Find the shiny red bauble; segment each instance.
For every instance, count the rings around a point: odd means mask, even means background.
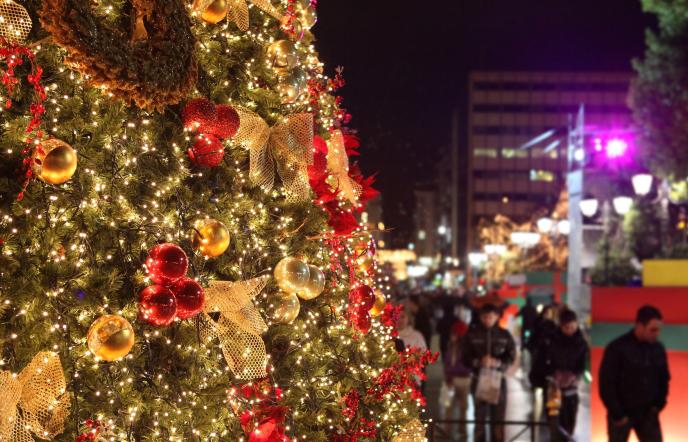
[[[146,265],[149,277],[154,283],[167,286],[185,276],[188,268],[188,259],[186,254],[178,245],[169,243],[155,245],[150,251],[146,261]]]
[[[172,285],[170,289],[176,298],[177,304],[176,316],[180,319],[185,319],[190,318],[202,311],[205,300],[205,296],[203,288],[193,279],[185,277],[179,280]]]
[[[216,112],[217,116],[210,132],[214,135],[222,139],[232,138],[238,131],[240,122],[239,115],[233,107],[229,105],[216,105]]]
[[[367,312],[359,312],[350,314],[350,320],[353,327],[358,331],[363,334],[367,334],[370,330],[372,323],[371,315]]]
[[[139,295],[139,317],[150,324],[156,326],[166,326],[172,323],[177,313],[177,302],[175,297],[171,290],[160,285],[153,285],[142,290]]]
[[[190,130],[202,132],[208,132],[213,126],[217,117],[216,107],[214,103],[209,100],[202,98],[198,98],[187,102],[183,110],[182,115],[184,127]]]
[[[197,166],[206,167],[216,167],[222,163],[224,155],[224,147],[221,141],[216,137],[212,135],[203,134],[198,136],[196,143],[192,147],[188,149],[188,155],[191,162]]]
[[[372,288],[366,285],[361,285],[351,290],[349,294],[349,301],[354,304],[362,310],[366,312],[372,308],[375,302],[375,294]]]

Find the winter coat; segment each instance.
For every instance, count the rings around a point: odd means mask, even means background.
[[[588,345],[581,331],[577,330],[572,336],[565,335],[561,330],[557,329],[549,338],[542,341],[539,347],[535,349],[533,362],[530,374],[530,380],[533,385],[542,387],[545,383],[546,378],[554,375],[557,371],[564,372],[569,372],[579,377],[584,373],[589,352]]]
[[[599,372],[599,380],[600,396],[610,415],[613,419],[618,420],[622,418],[643,415],[653,408],[660,410],[666,406],[670,376],[665,348],[660,342],[652,343],[641,342],[635,336],[634,332],[630,331],[610,343],[605,349]]]
[[[488,355],[488,347],[490,356],[500,361],[499,369],[504,371],[511,366],[515,359],[516,355],[516,351],[514,339],[508,331],[496,325],[488,330],[482,323],[478,323],[470,328],[461,341],[461,350],[465,364],[473,369],[474,374],[478,374],[481,367],[481,361],[484,356]]]

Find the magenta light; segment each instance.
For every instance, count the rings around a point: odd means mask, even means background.
[[[625,155],[628,148],[627,142],[619,138],[614,138],[607,141],[605,148],[606,154],[608,158],[613,159],[619,158]]]

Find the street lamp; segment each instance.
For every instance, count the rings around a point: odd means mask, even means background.
[[[630,210],[632,206],[633,202],[632,198],[625,196],[618,196],[613,199],[613,203],[614,209],[618,215],[623,216],[627,214]]]
[[[557,229],[560,234],[565,236],[569,235],[569,234],[571,230],[571,225],[569,221],[570,220],[560,220],[557,225]]]
[[[652,186],[653,180],[652,175],[644,173],[640,173],[642,174],[637,174],[632,177],[632,183],[635,193],[639,196],[643,196],[647,195],[650,191]]]
[[[507,246],[503,244],[487,244],[484,246],[484,250],[485,254],[490,255],[501,255],[505,254],[507,250]]]
[[[541,218],[537,221],[537,227],[539,232],[543,234],[549,234],[552,230],[554,226],[554,222],[551,218],[545,217]]]
[[[579,207],[583,215],[587,217],[593,217],[596,213],[598,209],[599,203],[597,199],[593,198],[588,199],[580,200]]]
[[[523,248],[530,248],[534,246],[539,242],[541,237],[539,233],[523,231],[517,231],[511,233],[510,238],[512,242],[519,246]]]

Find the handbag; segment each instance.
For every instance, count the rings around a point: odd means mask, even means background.
[[[486,402],[490,404],[495,405],[499,403],[501,393],[503,373],[497,369],[485,367],[482,367],[479,374],[475,395],[478,400]]]
[[[482,367],[480,370],[475,395],[478,400],[494,405],[498,404],[500,399],[501,393],[503,373],[498,369],[486,367]],[[491,355],[491,334],[488,330],[487,349],[487,355]]]

